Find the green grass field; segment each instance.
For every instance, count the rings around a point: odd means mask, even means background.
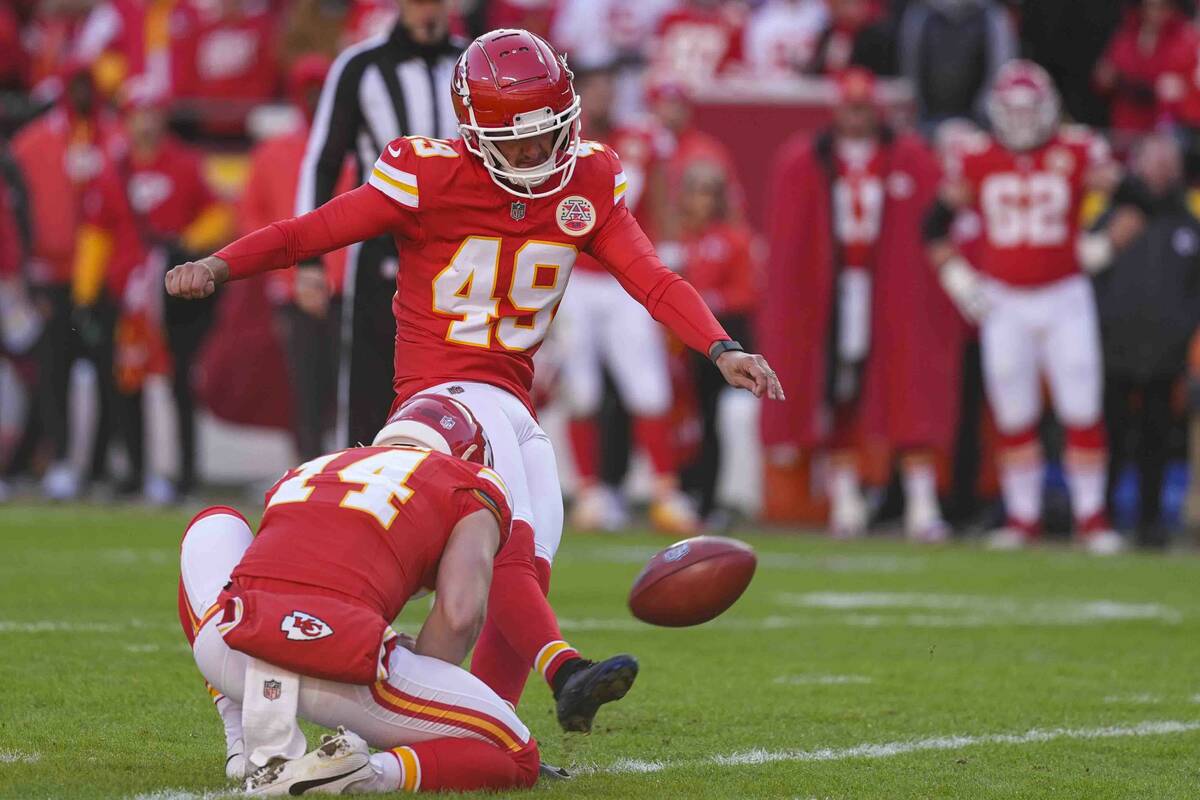
[[[691,630],[656,629],[633,621],[623,606],[628,586],[646,557],[666,543],[649,535],[593,536],[567,534],[560,555],[552,598],[568,638],[589,655],[629,651],[641,658],[642,674],[627,699],[602,711],[592,736],[562,735],[554,722],[548,690],[532,679],[520,711],[541,742],[544,759],[575,771],[576,779],[535,789],[544,798],[1087,798],[1200,798],[1200,558],[1132,555],[1103,561],[1059,549],[995,555],[967,545],[927,550],[888,540],[836,543],[810,536],[745,535],[760,550],[760,570],[744,598],[720,620]],[[184,513],[19,506],[0,508],[0,798],[211,798],[225,792],[221,728],[179,631],[175,613],[176,557]],[[401,620],[413,631],[419,608]]]

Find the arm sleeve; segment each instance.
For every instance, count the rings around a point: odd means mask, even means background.
[[[664,266],[655,254],[653,246],[623,202],[618,202],[586,251],[600,261],[630,295],[645,307],[652,317],[667,327],[689,347],[706,355],[713,344],[730,338],[693,287],[687,281]]]
[[[237,280],[268,271],[293,265],[299,261],[315,258],[330,251],[391,232],[400,238],[414,239],[418,231],[415,215],[408,212],[371,185],[363,185],[352,191],[336,197],[316,210],[294,218],[274,223],[247,235],[220,250],[216,255],[228,263],[230,271],[229,280]]]
[[[336,59],[325,81],[311,127],[297,186],[295,213],[301,215],[314,210],[332,197],[347,154],[352,151],[359,124],[358,85],[362,70],[354,59],[355,51],[349,49]]]

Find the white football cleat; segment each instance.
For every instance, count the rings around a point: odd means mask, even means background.
[[[80,492],[80,481],[73,467],[65,462],[57,462],[49,467],[43,477],[41,486],[43,494],[47,499],[55,501],[67,501],[74,500]]]
[[[225,766],[225,774],[229,780],[240,782],[246,779],[250,764],[242,751],[228,754]]]
[[[246,794],[252,796],[297,796],[309,793],[341,794],[352,785],[375,775],[370,765],[369,747],[361,737],[339,726],[336,734],[324,735],[319,746],[313,751],[297,759],[274,762],[260,768],[247,778],[244,788]]]
[[[671,490],[663,493],[653,501],[649,510],[649,518],[652,525],[658,532],[687,537],[696,535],[700,531],[701,521],[693,504],[687,496],[678,490]]]
[[[589,531],[613,531],[622,528],[628,520],[621,503],[609,487],[600,484],[586,487],[580,491],[572,506],[570,521],[573,528]]]
[[[905,520],[904,524],[906,537],[909,541],[920,543],[931,544],[943,543],[948,540],[950,533],[950,528],[942,518],[938,507],[927,503],[913,502],[906,507]]]
[[[1105,529],[1092,532],[1081,536],[1080,540],[1087,553],[1097,556],[1108,556],[1118,554],[1126,549],[1126,543],[1124,537],[1112,529]]]
[[[1015,551],[1025,548],[1030,542],[1032,538],[1029,532],[1018,526],[1010,524],[994,530],[988,535],[986,545],[987,549],[997,551]]]
[[[868,507],[863,497],[859,493],[835,494],[831,507],[829,525],[831,536],[836,539],[850,539],[862,537],[866,534],[869,517]]]

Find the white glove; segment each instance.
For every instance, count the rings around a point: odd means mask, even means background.
[[[1081,234],[1076,241],[1076,255],[1081,266],[1089,275],[1094,275],[1108,268],[1114,256],[1114,244],[1107,234],[1099,232]]]
[[[939,273],[940,283],[962,314],[970,321],[978,323],[985,317],[990,308],[990,302],[982,275],[961,257],[954,257],[941,266]]]

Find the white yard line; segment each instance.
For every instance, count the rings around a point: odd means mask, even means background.
[[[0,634],[11,633],[116,633],[128,631],[147,631],[180,630],[178,623],[150,622],[136,618],[123,622],[87,622],[72,620],[34,620],[30,621],[8,620],[0,620]]]
[[[781,605],[833,612],[876,612],[847,614],[841,619],[845,624],[862,627],[902,626],[921,627],[982,627],[992,625],[1085,625],[1116,621],[1137,621],[1146,620],[1177,624],[1183,620],[1180,610],[1158,603],[1134,603],[1103,599],[1093,600],[1063,599],[1027,599],[999,596],[890,592],[811,592],[807,593],[778,593],[775,600]],[[884,613],[889,611],[910,611],[908,614]]]
[[[42,759],[40,753],[0,749],[0,763],[13,764],[11,763],[33,764],[38,762]]]
[[[873,682],[870,677],[858,675],[783,675],[774,679],[773,683],[784,685],[864,685]]]
[[[776,750],[756,749],[715,755],[702,759],[671,761],[644,761],[633,759],[621,759],[607,766],[581,766],[570,771],[580,774],[607,773],[650,773],[680,768],[713,766],[732,767],[780,763],[841,761],[855,759],[882,759],[911,753],[954,750],[981,745],[1019,745],[1036,744],[1059,740],[1087,740],[1168,735],[1200,731],[1200,721],[1146,721],[1132,725],[1080,728],[1033,729],[1022,733],[1005,733],[974,735],[951,735],[913,740],[878,743],[867,743],[841,748],[824,748],[812,750]]]
[[[197,792],[184,789],[163,789],[131,796],[130,800],[216,800],[220,798],[224,798],[240,796],[240,792],[233,789],[228,789],[215,791]]]
[[[844,573],[881,573],[885,574],[918,572],[927,568],[928,558],[921,556],[858,555],[810,555],[782,552],[761,552],[757,553],[759,565],[764,568],[772,569]],[[572,563],[579,562],[596,562],[634,564],[644,564],[658,551],[655,547],[627,545],[592,545],[564,548],[559,557],[560,561]]]
[[[1149,693],[1135,693],[1133,694],[1120,694],[1108,695],[1103,698],[1103,702],[1109,704],[1129,704],[1146,705],[1157,704],[1163,702],[1163,697]]]

